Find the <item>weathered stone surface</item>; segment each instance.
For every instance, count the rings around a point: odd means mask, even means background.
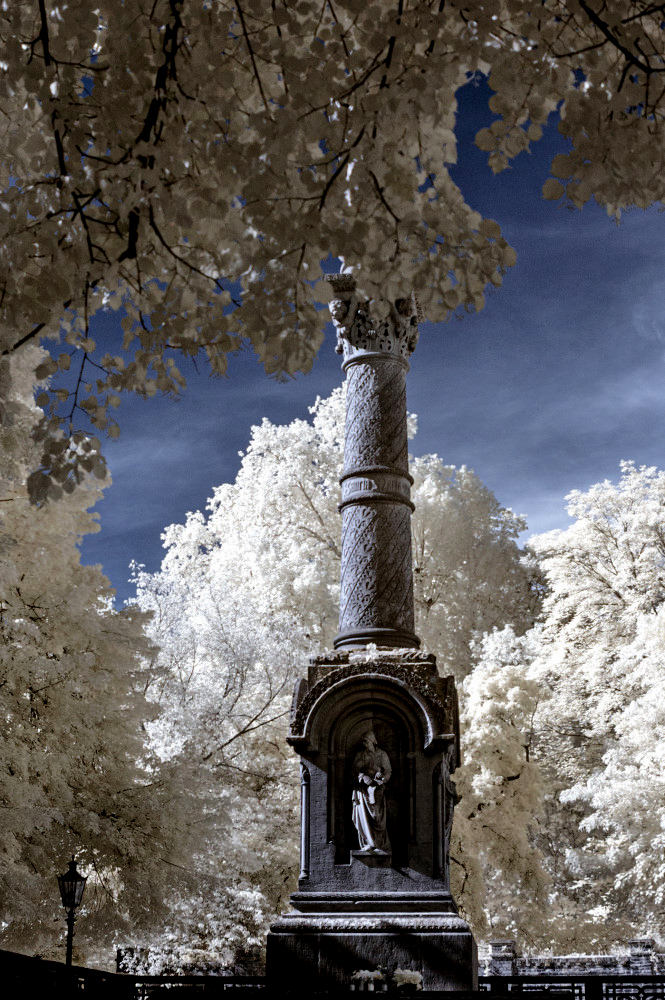
[[[431,658],[406,666],[389,650],[376,650],[370,660],[348,651],[344,656],[335,655],[335,665],[315,663],[310,667],[313,683],[298,682],[288,740],[300,754],[305,772],[302,843],[307,845],[309,857],[301,862],[301,869],[308,872],[300,891],[316,890],[383,889],[387,892],[412,888],[414,879],[423,891],[441,891],[440,880],[447,880],[447,853],[446,832],[451,823],[454,791],[450,777],[460,758],[457,700],[452,678],[439,678]],[[385,789],[388,834],[392,849],[390,870],[351,854],[360,847],[352,820],[353,763],[363,748],[363,737],[371,729],[391,762],[392,775]]]
[[[466,923],[454,914],[427,914],[410,912],[406,914],[357,915],[352,913],[344,915],[313,914],[307,917],[297,914],[284,916],[273,926],[268,941],[267,961],[272,975],[290,983],[289,988],[309,993],[314,989],[332,991],[349,988],[353,974],[360,969],[381,969],[391,975],[397,967],[421,972],[424,990],[477,990],[477,961],[475,944]]]
[[[496,940],[491,942],[490,946],[491,952],[490,957],[489,970],[488,974],[495,976],[513,976],[517,974],[517,958],[516,941],[512,939],[505,940]]]
[[[389,355],[382,357],[369,357],[361,353],[347,360],[347,397],[352,396],[352,404],[347,411],[343,481],[357,468],[385,469],[387,474],[393,473],[395,480],[384,492],[402,492],[402,479],[410,480],[408,469],[408,447],[406,429],[406,363]]]
[[[377,322],[370,314],[369,304],[357,296],[355,279],[350,272],[327,276],[334,294],[329,308],[338,336],[336,351],[344,355],[345,361],[360,352],[373,353],[381,352],[406,359],[414,352],[418,339],[418,305],[414,295],[410,295],[391,304],[387,316]]]
[[[271,978],[297,961],[302,989],[347,987],[354,972],[361,969],[408,967],[423,974],[425,990],[473,990],[477,969],[475,945],[467,924],[460,918],[450,892],[448,858],[455,792],[451,777],[459,759],[458,710],[453,678],[439,678],[433,656],[415,651],[379,648],[363,651],[341,650],[315,658],[296,688],[288,740],[301,754],[302,789],[301,872],[298,891],[290,899],[295,911],[279,919],[268,936],[267,971]],[[364,768],[363,745],[369,730],[382,752],[379,771],[391,773],[383,788],[390,851],[362,853],[353,819],[352,793]]]
[[[433,745],[445,750],[454,736],[455,756],[453,768],[461,763],[459,740],[459,716],[456,690],[453,675],[442,678],[438,675],[435,658],[430,654],[406,650],[382,649],[377,648],[370,657],[364,654],[343,650],[327,653],[312,660],[306,678],[299,679],[294,690],[288,740],[297,749],[304,743],[317,746],[322,722],[331,711],[330,703],[326,702],[326,712],[321,714],[322,702],[334,688],[338,698],[344,695],[344,706],[338,705],[336,711],[344,707],[350,693],[352,699],[379,686],[395,689],[385,696],[400,699],[407,693],[415,701],[425,736],[424,746],[428,749]]]
[[[342,547],[343,556],[340,583],[340,622],[336,645],[358,645],[369,642],[400,645],[418,645],[413,635],[414,617],[411,583],[412,563],[410,524],[410,510],[399,503],[374,500],[365,502],[353,500],[343,508]],[[394,539],[394,544],[389,550],[384,543],[384,539]]]
[[[419,645],[414,629],[410,516],[413,508],[410,498],[411,477],[408,472],[408,455],[405,376],[408,369],[408,358],[417,340],[417,316],[412,296],[393,305],[387,318],[375,323],[366,304],[357,299],[353,277],[346,275],[332,277],[334,299],[330,306],[347,375],[347,404],[341,510],[342,516],[342,551],[340,589],[340,625],[335,647],[362,646],[371,641],[384,645],[414,647]]]
[[[641,974],[650,975],[655,973],[655,951],[653,939],[644,937],[632,940],[628,942],[630,953],[630,962],[631,974]]]
[[[582,955],[578,954],[560,956],[546,955],[519,956],[516,940],[491,941],[491,949],[486,974],[500,976],[526,976],[551,975],[572,976],[657,975],[665,973],[665,954],[656,953],[652,938],[642,938],[627,942],[624,951],[613,954]]]

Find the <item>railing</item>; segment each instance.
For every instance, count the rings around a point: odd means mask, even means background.
[[[148,976],[119,975],[118,978],[131,981],[134,990],[129,995],[136,1000],[152,997],[172,997],[181,1000],[191,997],[216,997],[224,993],[239,990],[247,990],[266,989],[266,977],[250,976],[237,977],[229,976]],[[174,996],[173,989],[178,991]]]
[[[530,994],[547,994],[548,997],[575,1000],[618,1000],[622,998],[629,1000],[648,1000],[665,997],[665,975],[608,975],[570,976],[561,974],[542,976],[501,976],[479,977],[479,992],[505,996],[510,993]]]
[[[147,1000],[151,998],[170,997],[174,1000],[185,1000],[196,997],[214,998],[233,991],[241,991],[246,997],[253,990],[272,992],[262,976],[142,976],[115,973],[75,966],[68,969],[63,963],[48,961],[0,950],[0,982],[3,988],[3,997],[21,1000],[27,993],[40,996],[73,995],[83,991],[96,1000]],[[549,1000],[665,1000],[665,975],[604,975],[572,976],[559,975],[502,976],[479,977],[478,992],[491,994],[498,1000],[511,994],[530,994],[533,999],[539,995]],[[455,998],[475,997],[479,994],[457,993]],[[274,993],[283,993],[286,984],[282,984]],[[436,993],[441,997],[450,998],[450,994]],[[406,991],[399,991],[393,995],[405,995]]]
[[[22,999],[27,992],[41,996],[72,996],[82,991],[95,1000],[144,1000],[166,996],[184,1000],[190,997],[215,997],[234,990],[265,990],[266,977],[248,976],[140,976],[116,973],[76,966],[67,968],[64,964],[0,950],[0,979],[4,997]]]

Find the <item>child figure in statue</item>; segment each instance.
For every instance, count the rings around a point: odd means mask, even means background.
[[[353,808],[352,819],[357,832],[361,854],[391,854],[391,848],[386,826],[386,807],[384,789],[391,776],[392,770],[388,755],[378,747],[374,731],[368,731],[363,737],[363,750],[358,753],[354,759],[352,771],[353,788],[352,799]]]

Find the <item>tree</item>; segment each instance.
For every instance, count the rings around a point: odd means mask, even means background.
[[[593,196],[613,214],[661,200],[663,192],[663,41],[660,7],[643,0],[549,0],[534,10],[529,0],[398,1],[288,0],[268,5],[260,0],[159,0],[151,4],[103,0],[93,9],[81,0],[62,4],[6,2],[1,15],[3,132],[2,185],[6,222],[0,243],[3,349],[11,353],[42,335],[65,340],[61,355],[41,363],[39,377],[55,376],[48,413],[39,429],[42,471],[30,481],[33,498],[87,471],[78,449],[66,449],[57,434],[61,425],[76,444],[79,415],[115,436],[119,428],[111,416],[123,390],[178,393],[184,383],[176,359],[204,352],[214,373],[225,372],[227,355],[249,339],[269,373],[307,371],[321,342],[323,318],[314,305],[321,261],[333,253],[356,267],[361,290],[375,300],[373,311],[415,287],[424,315],[437,321],[460,307],[481,308],[487,283],[497,285],[516,258],[497,225],[468,206],[447,169],[456,159],[456,93],[477,73],[488,75],[494,121],[476,137],[496,172],[539,139],[550,114],[556,114],[571,150],[555,159],[543,194],[582,206]],[[102,309],[123,310],[124,343],[96,350],[89,319]],[[78,375],[70,384],[60,378],[73,365]]]
[[[543,604],[544,624],[532,673],[544,695],[535,724],[534,753],[548,779],[553,798],[548,826],[557,833],[549,856],[558,890],[578,900],[595,921],[596,940],[604,934],[611,940],[631,932],[651,930],[660,923],[665,886],[662,862],[662,782],[658,769],[662,756],[662,685],[665,530],[665,472],[624,462],[618,484],[606,481],[568,496],[568,511],[576,520],[566,531],[551,532],[531,540],[550,587]]]
[[[90,878],[75,944],[80,954],[94,955],[96,947],[124,923],[142,925],[161,910],[161,856],[168,856],[174,842],[185,839],[186,825],[173,813],[175,796],[166,772],[158,773],[145,739],[145,722],[155,716],[155,706],[145,699],[152,649],[143,632],[145,617],[134,608],[112,611],[112,588],[98,567],[81,566],[77,544],[84,533],[99,530],[90,509],[102,493],[92,476],[59,503],[37,508],[29,504],[25,480],[35,449],[30,434],[40,415],[32,400],[32,374],[39,349],[33,347],[11,362],[11,390],[3,396],[6,419],[0,433],[0,502],[2,559],[0,563],[0,703],[3,721],[2,766],[0,770],[0,806],[2,813],[2,846],[0,852],[2,947],[52,953],[65,929],[55,878],[73,852]],[[5,376],[9,362],[4,359],[0,375]]]
[[[148,726],[154,751],[177,772],[179,785],[187,788],[194,829],[187,852],[176,852],[168,900],[168,919],[154,921],[148,932],[129,934],[127,942],[141,945],[145,956],[136,967],[151,972],[178,969],[235,968],[263,948],[266,928],[294,888],[294,865],[297,859],[298,811],[297,765],[283,737],[295,678],[302,669],[303,636],[292,616],[261,613],[240,580],[224,577],[205,560],[174,559],[179,547],[173,543],[160,573],[148,574],[137,566],[135,574],[139,607],[155,613],[148,632],[161,649],[157,663],[158,679],[150,694],[162,709],[159,718]]]
[[[312,406],[312,420],[277,426],[266,420],[254,429],[235,482],[215,489],[207,514],[191,513],[184,524],[170,526],[163,535],[167,551],[159,573],[136,572],[139,607],[155,612],[148,634],[162,648],[156,666],[160,679],[152,691],[163,713],[150,727],[154,750],[183,772],[182,783],[195,790],[199,810],[217,817],[185,865],[199,875],[194,922],[191,903],[192,882],[175,877],[167,950],[160,945],[161,931],[141,939],[149,948],[152,969],[191,961],[233,963],[233,950],[242,939],[257,941],[296,882],[299,780],[284,739],[292,681],[306,669],[307,657],[331,645],[337,628],[340,553],[338,511],[344,418],[344,390]],[[539,601],[532,588],[533,566],[524,563],[515,539],[524,521],[502,507],[470,470],[445,467],[435,455],[413,461],[417,625],[426,647],[440,652],[441,670],[465,677],[474,662],[468,644],[476,634],[513,620],[517,632],[524,632],[533,622]],[[485,724],[472,719],[464,739],[470,762],[465,772],[472,804],[462,806],[471,872],[463,899],[474,922],[484,927],[486,900],[479,879],[483,864],[472,861],[488,844],[478,796],[470,786],[491,757]],[[527,767],[520,781],[510,782],[494,796],[493,815],[500,830],[531,824],[530,803],[537,799],[532,768]],[[520,743],[507,766],[523,767],[524,748]],[[249,894],[250,911],[236,905]]]
[[[607,739],[601,765],[561,795],[563,802],[580,802],[587,807],[581,827],[590,835],[581,853],[588,856],[592,852],[599,856],[611,883],[611,896],[622,901],[627,897],[630,913],[640,929],[650,933],[661,931],[665,888],[664,846],[665,842],[665,769],[664,765],[665,717],[662,695],[665,678],[665,614],[662,605],[654,614],[640,614],[634,640],[616,652],[616,675],[623,678],[623,703],[613,712],[611,737]]]
[[[462,769],[455,775],[460,802],[456,808],[451,856],[459,903],[473,916],[474,932],[481,937],[517,937],[526,947],[549,945],[552,940],[548,917],[549,879],[545,859],[533,840],[542,816],[546,785],[531,752],[540,694],[539,686],[529,675],[530,666],[538,650],[538,627],[518,637],[511,625],[487,633],[473,645],[476,663],[463,685],[461,721],[463,734]]]
[[[417,629],[425,647],[435,651],[444,670],[454,672],[459,683],[475,666],[473,642],[484,633],[499,629],[508,623],[520,634],[535,620],[540,608],[539,566],[519,549],[516,540],[526,528],[525,518],[501,506],[494,495],[470,469],[446,466],[437,455],[411,459],[410,468],[414,477],[413,498],[417,508],[413,517],[414,589]]]

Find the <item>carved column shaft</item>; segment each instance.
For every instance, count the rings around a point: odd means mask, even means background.
[[[395,303],[387,317],[376,323],[369,314],[367,304],[356,299],[354,277],[344,274],[330,277],[334,295],[330,310],[338,332],[338,350],[344,353],[343,367],[347,374],[347,403],[342,500],[342,556],[340,590],[340,624],[334,647],[365,646],[369,642],[392,647],[419,647],[419,641],[414,632],[413,590],[410,519],[413,505],[410,499],[411,478],[408,471],[406,392],[405,381],[409,357],[417,342],[417,325],[413,297]]]

